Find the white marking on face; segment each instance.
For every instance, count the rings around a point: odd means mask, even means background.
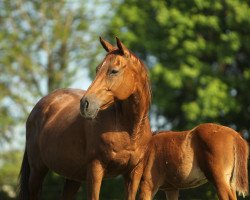
[[[104,61],[101,66],[101,67],[105,65],[106,63],[106,61]]]

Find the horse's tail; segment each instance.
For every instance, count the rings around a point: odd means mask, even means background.
[[[29,198],[29,190],[28,186],[30,173],[30,166],[28,161],[28,157],[26,148],[25,146],[25,150],[22,163],[20,172],[19,177],[19,194],[18,199],[21,200],[28,200]]]
[[[239,195],[242,195],[244,198],[247,194],[248,196],[248,171],[247,167],[248,163],[249,149],[248,144],[244,139],[240,137],[236,137],[235,154],[235,167],[233,175],[234,176],[233,178],[235,181],[235,188]]]

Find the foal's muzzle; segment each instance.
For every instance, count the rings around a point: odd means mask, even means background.
[[[98,99],[94,96],[96,95],[90,95],[83,97],[80,101],[80,112],[81,114],[84,118],[93,119],[96,117],[100,108],[100,101],[98,101]]]

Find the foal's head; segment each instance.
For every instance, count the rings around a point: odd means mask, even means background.
[[[106,56],[96,70],[96,76],[90,87],[88,89],[81,100],[80,105],[80,109],[81,113],[84,117],[93,119],[97,115],[99,110],[103,110],[107,108],[111,105],[117,100],[124,100],[136,93],[140,90],[147,90],[146,93],[150,92],[147,74],[147,70],[141,61],[124,46],[118,38],[116,38],[117,43],[117,47],[114,47],[109,43],[101,38],[100,37],[100,41],[104,49],[108,52]],[[148,101],[150,101],[150,93],[146,95],[148,95]],[[142,98],[147,98],[146,96]]]

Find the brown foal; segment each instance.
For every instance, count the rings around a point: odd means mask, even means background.
[[[248,174],[247,170],[248,154],[248,144],[237,132],[230,128],[223,126],[210,123],[202,124],[189,131],[178,132],[168,131],[163,131],[153,136],[150,142],[147,153],[145,155],[145,167],[142,179],[140,195],[140,199],[144,200],[153,198],[158,189],[165,191],[168,200],[178,200],[179,189],[185,189],[199,186],[209,181],[215,186],[218,196],[220,200],[237,200],[236,191],[244,196],[248,194]]]
[[[63,89],[57,90],[46,96],[39,101],[33,109],[28,118],[26,125],[26,145],[20,175],[20,199],[25,200],[34,200],[38,198],[44,178],[48,171],[51,170],[65,177],[66,181],[63,190],[62,199],[73,199],[79,188],[82,180],[87,180],[87,193],[88,199],[99,199],[99,195],[102,179],[108,177],[113,177],[121,174],[124,176],[128,195],[127,199],[135,199],[136,194],[143,170],[142,162],[147,145],[152,135],[150,129],[148,114],[151,96],[150,85],[146,68],[142,62],[133,54],[117,39],[117,48],[100,38],[101,44],[108,53],[103,61],[98,67],[95,79],[86,92],[81,90],[69,89]]]

